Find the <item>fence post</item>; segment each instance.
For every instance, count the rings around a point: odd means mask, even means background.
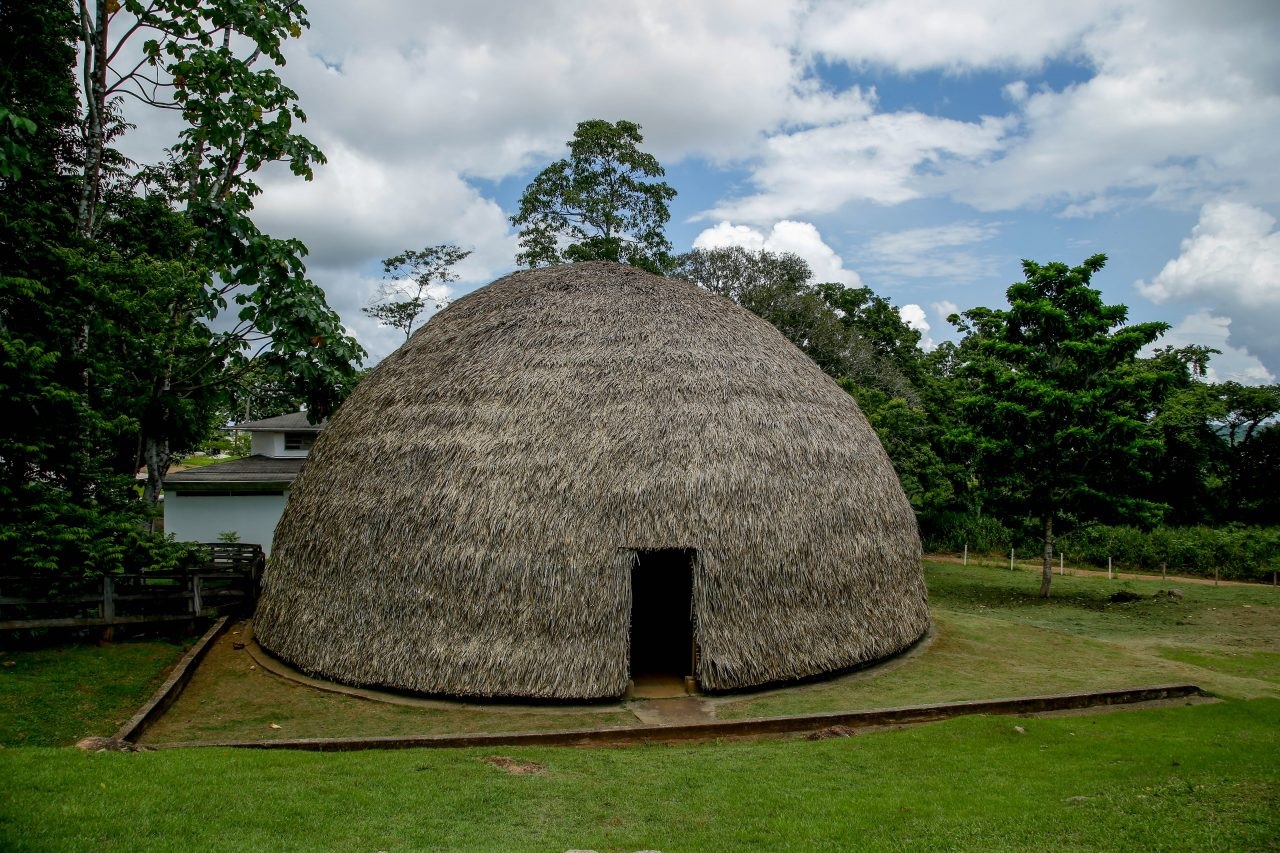
[[[963,552],[962,565],[967,566],[967,551],[968,553],[967,545],[967,541],[963,547]]]
[[[202,610],[201,589],[201,576],[197,574],[191,576],[192,600],[191,598],[192,614],[197,617],[201,615]]]
[[[1109,580],[1113,578],[1112,556],[1108,556],[1108,578]]]
[[[1162,561],[1162,580],[1167,580],[1167,561]]]
[[[1011,548],[1010,557],[1010,569],[1012,572],[1015,568],[1015,554],[1014,549]]]
[[[1215,562],[1215,569],[1214,573],[1215,587],[1219,586],[1219,567]]]
[[[1064,559],[1064,554],[1060,552],[1059,555],[1059,572],[1060,576],[1065,576]]]
[[[103,596],[101,612],[104,623],[100,636],[101,642],[108,643],[114,641],[115,600],[114,579],[105,573],[102,578],[102,592]]]
[[[112,578],[108,575],[104,575],[102,579],[102,618],[106,621],[111,621],[115,619],[114,583]]]

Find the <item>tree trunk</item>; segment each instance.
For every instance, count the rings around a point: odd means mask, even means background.
[[[82,171],[82,186],[77,212],[77,230],[81,236],[88,237],[93,234],[96,224],[96,210],[100,187],[102,158],[105,145],[105,123],[107,76],[108,21],[107,0],[96,0],[94,17],[90,18],[87,2],[80,0],[80,19],[86,54],[85,58],[84,91],[86,114],[84,135],[85,159]]]
[[[1052,579],[1054,540],[1053,515],[1048,513],[1043,520],[1043,559],[1041,584],[1039,594],[1041,598],[1049,598]]]
[[[147,473],[147,480],[144,489],[144,500],[153,504],[158,498],[164,477],[167,473],[172,459],[168,439],[151,436],[147,436],[144,443],[144,454]]]

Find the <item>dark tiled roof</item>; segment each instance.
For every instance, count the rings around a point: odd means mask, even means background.
[[[164,478],[165,488],[175,487],[178,491],[185,485],[217,483],[265,483],[269,482],[290,483],[294,481],[306,458],[276,458],[257,455],[173,473]]]
[[[310,431],[319,432],[327,426],[327,419],[317,424],[309,423],[307,412],[295,412],[293,413],[238,424],[233,428],[244,431],[295,431],[299,432]]]

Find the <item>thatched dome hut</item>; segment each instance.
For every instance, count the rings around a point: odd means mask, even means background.
[[[887,456],[855,402],[772,326],[719,296],[627,266],[596,262],[518,272],[478,290],[442,311],[367,376],[333,418],[298,478],[277,531],[254,628],[260,644],[305,671],[342,682],[441,695],[570,699],[620,696],[634,671],[691,673],[705,690],[727,690],[829,673],[895,654],[921,637],[929,623],[915,520]]]

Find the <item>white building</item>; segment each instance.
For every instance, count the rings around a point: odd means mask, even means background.
[[[307,456],[316,437],[326,424],[309,424],[305,411],[239,424],[236,428],[251,434],[251,453],[248,457],[172,473],[164,479],[164,521],[166,533],[172,533],[180,541],[215,542],[224,534],[235,533],[239,542],[261,545],[266,553],[270,553],[273,536],[291,487]]]

